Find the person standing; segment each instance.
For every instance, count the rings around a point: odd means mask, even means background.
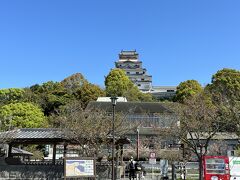
[[[132,156],[131,159],[130,159],[128,167],[129,171],[129,180],[134,180],[136,175],[135,163],[136,163],[133,158]]]

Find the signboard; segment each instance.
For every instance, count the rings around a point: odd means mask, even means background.
[[[149,164],[156,164],[156,159],[149,159]]]
[[[240,179],[240,157],[229,157],[229,166],[231,179],[235,178],[236,179]]]
[[[95,166],[95,160],[94,158],[90,158],[78,157],[76,158],[65,158],[64,162],[64,173],[65,179],[68,178],[89,177],[95,177],[96,173]]]
[[[156,153],[154,152],[150,152],[149,157],[149,159],[156,159]]]
[[[149,164],[156,164],[156,153],[154,152],[150,152],[149,157]]]

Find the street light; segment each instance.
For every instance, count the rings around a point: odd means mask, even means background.
[[[137,161],[139,161],[139,128],[137,128]]]
[[[114,166],[115,148],[115,108],[117,101],[118,98],[116,97],[111,97],[110,100],[111,98],[112,108],[112,139],[113,137],[112,144],[112,180],[114,180],[115,179]]]

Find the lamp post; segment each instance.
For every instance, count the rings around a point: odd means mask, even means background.
[[[115,180],[114,163],[115,151],[115,108],[117,101],[118,98],[116,97],[111,97],[110,100],[111,98],[112,108],[112,180]]]
[[[137,161],[139,161],[139,128],[137,128]]]

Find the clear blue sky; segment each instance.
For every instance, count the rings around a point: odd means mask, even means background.
[[[210,83],[212,74],[225,67],[240,69],[240,0],[235,0],[117,0],[0,0],[0,88],[24,87],[49,81],[60,81],[70,75],[79,72],[83,74],[90,82],[103,86],[105,77],[113,66],[121,49],[127,50],[136,49],[139,53],[144,66],[153,77],[153,85],[177,85],[181,82],[190,79],[196,79],[202,84]]]

